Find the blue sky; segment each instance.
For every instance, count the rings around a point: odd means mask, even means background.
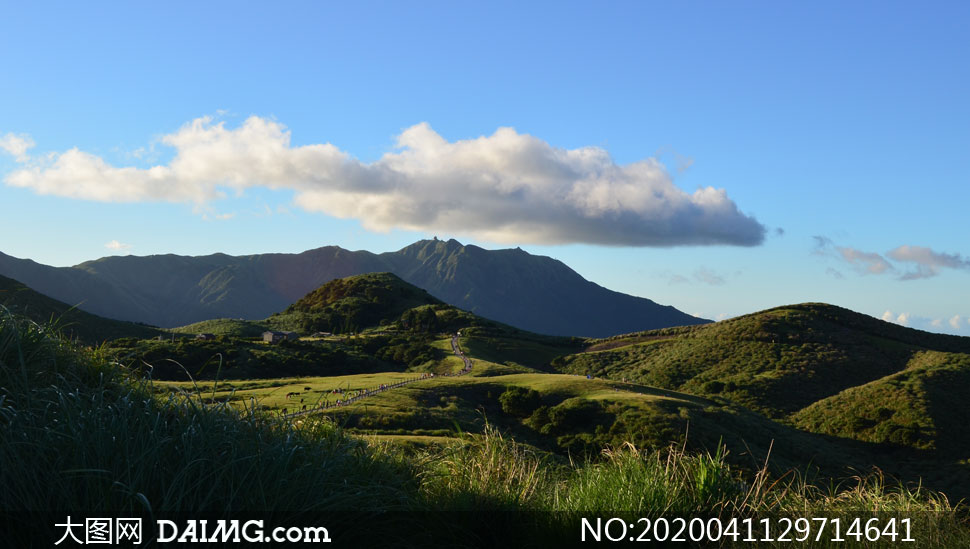
[[[747,3],[742,4],[626,3],[286,3],[282,5],[171,3],[0,4],[0,204],[0,252],[53,265],[70,265],[109,254],[297,252],[324,245],[388,252],[435,234],[490,248],[517,246],[562,260],[592,281],[713,319],[788,303],[822,300],[924,329],[970,335],[970,264],[966,209],[970,201],[970,37],[970,5],[963,2]]]

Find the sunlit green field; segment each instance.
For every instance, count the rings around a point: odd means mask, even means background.
[[[290,413],[301,410],[304,405],[309,409],[343,398],[343,394],[376,388],[382,384],[391,385],[401,381],[418,380],[414,383],[375,394],[341,408],[324,410],[318,413],[336,415],[350,413],[371,418],[364,425],[382,426],[399,425],[401,421],[388,422],[387,418],[402,418],[402,414],[408,415],[410,428],[414,430],[447,428],[457,422],[463,424],[478,418],[476,409],[495,400],[500,393],[513,386],[537,390],[548,400],[558,402],[572,398],[609,402],[635,407],[654,405],[661,402],[681,406],[703,406],[711,403],[705,399],[681,393],[633,384],[561,374],[518,374],[452,377],[441,375],[422,378],[422,373],[387,373],[342,376],[268,379],[235,382],[156,382],[156,392],[185,391],[216,401],[227,401],[234,406],[259,408]],[[508,367],[476,361],[475,368],[482,374],[496,373]],[[454,356],[456,369],[461,366],[461,360]]]
[[[341,397],[339,391],[348,392],[373,389],[382,384],[392,384],[421,377],[422,373],[407,373],[388,372],[384,373],[326,377],[285,378],[236,381],[204,382],[155,382],[155,392],[183,391],[220,401],[226,401],[239,406],[249,406],[253,404],[269,409],[294,411],[305,404],[309,407],[327,400],[333,401]],[[287,398],[289,393],[299,393]]]

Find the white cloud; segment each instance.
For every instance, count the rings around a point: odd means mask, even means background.
[[[293,190],[295,204],[306,210],[360,220],[367,230],[387,231],[393,228],[467,235],[493,242],[554,244],[575,242],[625,246],[660,246],[724,244],[750,246],[762,243],[766,229],[755,218],[742,214],[723,189],[705,187],[689,193],[675,186],[663,165],[653,158],[619,166],[603,148],[561,149],[510,128],[501,128],[489,136],[449,142],[424,123],[405,129],[398,137],[396,150],[367,165],[330,144],[290,146],[290,134],[281,123],[253,116],[233,130],[207,117],[196,119],[160,140],[176,152],[171,162],[146,169],[112,166],[97,156],[73,149],[28,164],[5,177],[6,184],[31,189],[38,193],[109,202],[169,201],[203,204],[252,187]]]
[[[893,269],[892,267],[882,256],[877,253],[864,252],[853,248],[845,247],[838,247],[837,250],[844,260],[861,272],[875,274],[881,274]]]
[[[849,247],[835,245],[831,239],[821,236],[814,236],[816,243],[813,254],[841,259],[850,265],[858,272],[862,274],[882,274],[893,270],[892,265],[878,253],[866,252]],[[838,275],[842,273],[835,271]]]
[[[132,244],[123,243],[117,240],[113,240],[103,245],[108,249],[118,251],[128,250],[132,248]]]
[[[900,263],[909,263],[913,265],[910,269],[899,276],[899,280],[912,280],[932,277],[938,275],[944,268],[970,270],[970,259],[965,259],[960,255],[937,252],[928,247],[907,245],[901,245],[884,254],[894,261]],[[903,266],[895,266],[879,253],[866,252],[850,247],[838,246],[829,238],[822,236],[814,236],[815,246],[812,253],[820,256],[837,258],[853,266],[855,270],[863,274],[878,274],[899,273]],[[839,278],[830,268],[828,273]]]
[[[14,156],[17,162],[23,163],[29,161],[29,156],[26,152],[36,144],[33,141],[29,136],[23,135],[17,135],[12,133],[8,133],[0,138],[0,148],[7,153]]]
[[[904,280],[911,280],[936,276],[942,268],[963,269],[970,269],[970,260],[964,259],[958,254],[951,254],[936,252],[929,248],[920,246],[903,245],[891,250],[887,255],[895,261],[913,263],[915,264],[914,270],[904,273],[900,278]]]
[[[897,314],[887,309],[881,316],[882,320],[921,330],[939,333],[959,333],[968,329],[964,323],[964,317],[960,315],[954,315],[948,318],[944,317],[932,317],[920,316],[905,312]],[[967,318],[968,324],[970,324],[970,318]]]
[[[884,321],[896,323],[904,326],[908,325],[911,319],[910,313],[902,313],[895,315],[891,310],[886,310],[881,317]]]

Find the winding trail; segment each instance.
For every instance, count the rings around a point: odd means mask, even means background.
[[[392,384],[384,385],[379,388],[363,391],[353,397],[339,400],[339,404],[335,402],[282,415],[286,418],[298,417],[325,410],[347,406],[365,398],[410,384],[438,377],[455,377],[464,375],[470,372],[472,368],[472,360],[465,356],[458,344],[460,331],[452,336],[451,345],[454,355],[462,359],[464,368],[458,372],[447,374],[423,374],[418,377]]]

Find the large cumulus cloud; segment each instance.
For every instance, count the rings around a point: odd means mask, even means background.
[[[551,244],[582,243],[625,246],[728,245],[752,246],[762,243],[766,229],[753,217],[743,214],[722,188],[704,187],[688,193],[674,185],[664,166],[654,159],[618,165],[603,148],[562,149],[511,128],[501,128],[489,136],[449,142],[424,123],[407,128],[397,137],[397,147],[373,163],[363,163],[329,143],[292,147],[289,131],[279,122],[252,116],[236,129],[207,117],[194,120],[160,140],[176,152],[169,164],[143,168],[113,166],[100,157],[76,149],[32,159],[21,146],[15,150],[22,167],[5,176],[5,183],[41,193],[90,200],[117,202],[162,201],[204,203],[253,187],[293,190],[295,203],[304,209],[343,218],[358,218],[367,229],[384,231],[396,228],[467,235],[494,242]]]

